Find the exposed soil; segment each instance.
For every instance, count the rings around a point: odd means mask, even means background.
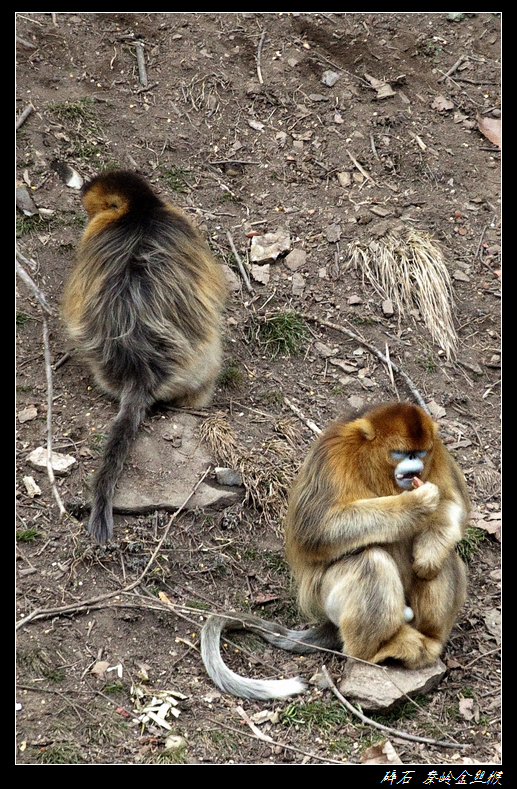
[[[17,177],[28,189],[41,214],[19,218],[18,248],[33,265],[23,264],[50,305],[49,346],[53,365],[68,350],[58,304],[85,219],[78,190],[64,184],[58,163],[71,166],[85,179],[106,167],[138,168],[164,197],[182,206],[203,231],[220,261],[232,267],[236,282],[226,313],[224,377],[207,414],[231,428],[251,479],[246,500],[223,511],[186,510],[178,516],[153,565],[132,592],[81,607],[81,603],[128,586],[141,576],[169,522],[170,513],[116,516],[116,538],[107,549],[92,545],[84,529],[88,481],[98,459],[98,443],[116,410],[93,386],[90,373],[75,356],[53,372],[53,450],[76,457],[77,466],[57,483],[61,499],[78,516],[61,518],[47,476],[26,466],[27,454],[46,442],[47,391],[41,311],[33,293],[18,279],[17,328],[18,416],[34,405],[33,418],[17,422],[17,534],[34,539],[17,543],[17,615],[21,619],[37,609],[73,608],[34,618],[18,630],[17,763],[148,764],[302,764],[361,763],[371,743],[389,739],[403,765],[499,765],[499,541],[489,530],[469,558],[469,596],[443,657],[449,671],[437,690],[387,724],[420,735],[469,745],[463,750],[401,740],[364,725],[340,708],[332,692],[315,690],[285,703],[242,703],[249,717],[263,710],[272,713],[259,728],[271,741],[258,739],[236,711],[239,701],[219,693],[205,675],[197,646],[202,616],[208,610],[248,610],[289,625],[298,621],[282,544],[282,517],[288,483],[315,436],[289,403],[322,428],[354,403],[415,398],[403,376],[391,374],[370,348],[377,348],[410,378],[424,402],[434,404],[443,437],[463,469],[472,495],[474,526],[494,525],[499,519],[500,433],[500,150],[478,127],[479,120],[500,121],[500,15],[468,12],[452,22],[446,13],[56,13],[28,13],[18,15],[17,113],[34,108],[17,133]],[[347,245],[411,231],[429,233],[441,248],[453,283],[457,353],[448,360],[419,314],[386,313],[381,295],[346,260]],[[246,262],[252,232],[274,232],[288,230],[292,246],[307,256],[294,272],[283,257],[271,264],[264,284],[254,279],[249,293],[236,266],[227,233]],[[259,676],[314,675],[322,661],[294,657],[247,639],[247,651],[225,651],[234,670]],[[135,685],[154,695],[167,689],[178,693],[177,717],[168,716],[172,734],[182,737],[186,747],[165,751],[166,731],[154,722],[135,724]],[[260,323],[284,311],[313,315],[298,353],[270,353],[259,332]],[[148,85],[142,86],[137,66],[135,41],[143,42]],[[33,475],[42,493],[31,498],[22,478]],[[344,663],[335,657],[326,664],[337,680]],[[163,593],[171,603],[190,606],[186,613],[166,609]],[[357,339],[322,324],[322,320],[350,329]],[[321,81],[326,70],[340,77],[331,87]],[[372,78],[392,86],[384,98]],[[162,416],[158,413],[146,420],[147,431]]]

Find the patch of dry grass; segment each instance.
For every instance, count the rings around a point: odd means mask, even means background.
[[[414,309],[418,311],[432,338],[445,352],[447,359],[454,358],[457,345],[457,336],[453,319],[454,300],[450,276],[442,252],[429,235],[410,231],[405,239],[391,232],[366,244],[357,241],[349,247],[348,266],[354,265],[371,284],[382,298],[391,300],[401,317],[408,317]]]
[[[246,493],[245,504],[250,506],[262,516],[266,523],[278,531],[281,527],[287,503],[288,494],[300,465],[299,452],[295,453],[296,442],[293,433],[294,429],[290,420],[280,419],[275,428],[280,437],[267,440],[257,448],[251,449],[240,444],[224,416],[219,413],[207,418],[202,424],[200,430],[202,437],[207,443],[220,464],[240,471]]]

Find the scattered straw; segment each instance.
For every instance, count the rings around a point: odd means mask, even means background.
[[[410,231],[405,240],[391,232],[382,238],[368,243],[356,242],[349,247],[348,265],[354,265],[362,273],[383,299],[390,299],[402,317],[407,317],[414,309],[418,311],[432,338],[444,351],[448,360],[456,355],[457,337],[452,316],[454,303],[451,281],[441,250],[428,235]]]
[[[219,462],[240,472],[246,492],[245,503],[261,514],[267,524],[280,531],[289,492],[299,467],[299,451],[294,450],[300,444],[293,441],[292,426],[287,436],[287,424],[283,421],[277,432],[286,437],[287,441],[282,438],[271,439],[258,447],[248,448],[241,445],[223,415],[216,414],[207,418],[202,424],[200,430],[202,438],[208,445]]]

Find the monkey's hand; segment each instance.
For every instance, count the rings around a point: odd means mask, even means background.
[[[440,493],[439,489],[434,483],[426,482],[417,487],[413,491],[408,491],[402,495],[410,496],[412,502],[419,510],[421,515],[427,515],[433,513],[437,508],[440,502]]]
[[[427,580],[431,580],[439,574],[448,556],[462,537],[462,524],[465,514],[464,509],[457,503],[449,500],[442,502],[437,512],[427,520],[426,528],[416,536],[413,545],[413,569],[418,577]]]
[[[434,579],[440,572],[448,552],[443,550],[444,546],[440,544],[439,536],[429,531],[425,531],[416,537],[413,546],[413,563],[412,568],[415,574],[421,579],[430,581]]]

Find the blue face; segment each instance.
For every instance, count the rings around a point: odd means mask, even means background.
[[[423,470],[424,466],[423,460],[427,454],[425,450],[411,451],[405,451],[401,450],[391,452],[392,459],[397,462],[394,472],[395,481],[400,488],[404,490],[412,489],[414,477],[419,476]]]

